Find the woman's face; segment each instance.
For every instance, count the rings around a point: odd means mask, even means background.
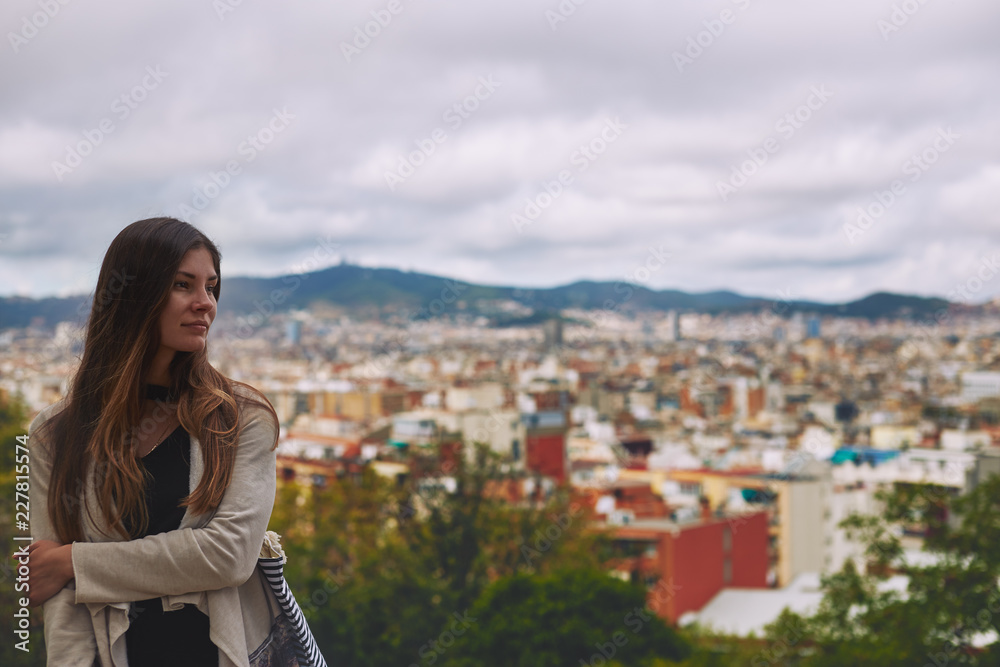
[[[169,300],[160,317],[161,352],[167,350],[191,352],[203,349],[206,343],[208,330],[214,319],[217,307],[215,292],[218,281],[210,253],[204,248],[196,248],[186,253],[173,280]],[[192,326],[195,322],[206,326]]]

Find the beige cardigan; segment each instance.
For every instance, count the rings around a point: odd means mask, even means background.
[[[81,507],[86,542],[73,542],[72,557],[75,579],[43,604],[45,642],[49,664],[64,667],[121,667],[127,665],[125,632],[129,624],[130,601],[160,597],[165,612],[191,602],[210,617],[210,638],[219,648],[219,667],[249,667],[248,655],[265,640],[272,625],[265,594],[276,613],[281,609],[255,568],[276,495],[276,426],[269,411],[254,406],[240,416],[240,425],[247,424],[240,439],[232,479],[216,512],[193,517],[188,507],[178,529],[129,541],[107,528],[95,499],[92,466],[88,471],[86,500],[93,522]],[[47,497],[51,465],[42,435],[34,437],[36,429],[65,406],[65,399],[43,409],[29,426],[31,537],[58,541],[48,516]],[[203,470],[202,450],[196,437],[190,436],[190,490],[196,488]],[[104,531],[103,535],[97,530],[96,521]]]

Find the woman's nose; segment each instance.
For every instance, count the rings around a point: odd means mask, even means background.
[[[199,292],[195,307],[200,310],[210,310],[214,304],[214,300],[209,287],[204,290]]]

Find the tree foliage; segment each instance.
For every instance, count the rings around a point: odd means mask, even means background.
[[[443,635],[430,647],[443,654],[446,667],[561,667],[565,665],[655,665],[657,661],[682,659],[691,653],[688,644],[656,614],[646,609],[646,593],[644,589],[611,577],[601,570],[577,568],[556,571],[543,575],[518,574],[501,579],[488,588],[465,618],[471,619],[472,627],[455,629],[466,635],[452,639]]]
[[[542,574],[561,568],[597,568],[607,550],[607,539],[588,528],[588,514],[561,490],[547,500],[513,503],[503,495],[507,484],[519,482],[496,454],[477,444],[470,460],[460,458],[450,465],[434,467],[437,456],[413,462],[414,473],[403,484],[380,476],[367,467],[357,476],[348,475],[324,488],[284,484],[278,496],[270,527],[283,535],[288,560],[286,575],[329,662],[362,666],[428,664],[429,646],[459,618],[468,611],[493,582],[519,574]],[[454,479],[453,492],[438,483],[444,476]]]
[[[787,614],[805,628],[806,639],[785,663],[818,667],[846,665],[889,667],[916,665],[980,666],[1000,664],[1000,611],[1000,477],[992,477],[964,496],[954,497],[939,486],[901,485],[879,495],[886,508],[883,517],[854,515],[841,524],[866,545],[864,565],[848,561],[840,571],[823,578],[824,598],[816,614],[809,619]],[[900,539],[905,527],[922,526],[926,529],[923,559],[907,558]],[[892,575],[905,575],[906,586],[900,587]]]

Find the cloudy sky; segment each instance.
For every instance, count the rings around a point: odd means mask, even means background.
[[[783,294],[829,302],[855,299],[880,289],[943,297],[962,285],[972,303],[1000,296],[1000,271],[988,268],[1000,255],[1000,5],[993,0],[711,0],[707,1],[511,0],[491,3],[450,0],[266,3],[259,0],[183,0],[158,4],[115,1],[5,0],[0,13],[5,42],[0,51],[0,295],[65,295],[92,291],[104,251],[120,229],[134,220],[167,214],[193,222],[221,246],[224,275],[278,275],[293,271],[310,257],[423,271],[488,284],[542,287],[584,279],[631,279],[653,287],[701,291],[723,288],[760,296]]]

